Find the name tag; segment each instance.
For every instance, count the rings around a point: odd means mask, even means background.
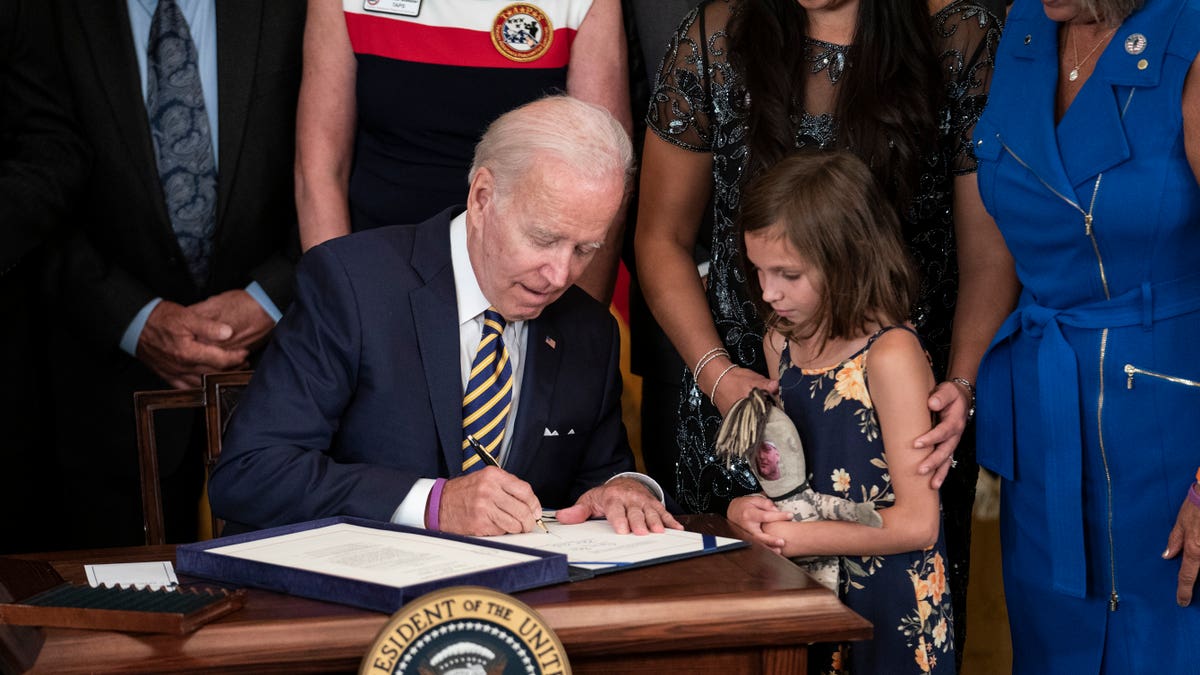
[[[415,17],[419,15],[422,0],[364,0],[363,9],[367,11],[374,12]]]

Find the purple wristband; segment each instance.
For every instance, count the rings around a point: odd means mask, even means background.
[[[430,491],[427,502],[426,513],[426,528],[433,531],[440,531],[440,524],[439,520],[440,504],[441,495],[446,482],[446,478],[437,478]]]
[[[1197,488],[1197,483],[1193,482],[1188,492],[1187,499],[1193,506],[1200,508],[1200,492]]]

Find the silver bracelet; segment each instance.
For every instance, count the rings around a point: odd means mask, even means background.
[[[739,365],[735,363],[726,368],[718,377],[715,382],[710,395],[710,401],[712,401],[715,407],[715,395],[720,384],[724,376],[732,370],[739,367]]]
[[[948,381],[961,385],[966,388],[970,396],[970,403],[967,415],[967,421],[973,420],[976,410],[976,388],[970,381],[965,378],[959,377],[953,377]]]
[[[707,351],[698,359],[697,364],[693,369],[693,372],[696,372],[702,368],[712,356],[727,352],[722,344]]]
[[[698,382],[703,368],[716,359],[722,356],[728,357],[729,355],[726,349],[722,347],[718,347],[708,352],[702,357],[693,371],[694,375],[694,380]]]

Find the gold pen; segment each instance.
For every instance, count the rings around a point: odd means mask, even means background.
[[[497,468],[501,468],[497,460],[493,457],[473,435],[468,434],[466,438],[476,454],[483,463]],[[548,529],[541,517],[537,517],[535,522],[544,532],[549,533]]]

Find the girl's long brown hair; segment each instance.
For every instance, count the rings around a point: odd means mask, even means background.
[[[885,325],[906,320],[918,290],[918,279],[903,241],[898,216],[883,195],[866,165],[850,151],[804,151],[788,156],[750,183],[745,190],[739,224],[743,235],[779,226],[777,234],[788,242],[820,275],[821,304],[815,316],[805,323],[782,325],[762,299],[762,290],[755,272],[747,270],[751,288],[769,325],[791,340],[820,336],[822,345],[828,339],[848,339],[864,334],[872,323]]]

